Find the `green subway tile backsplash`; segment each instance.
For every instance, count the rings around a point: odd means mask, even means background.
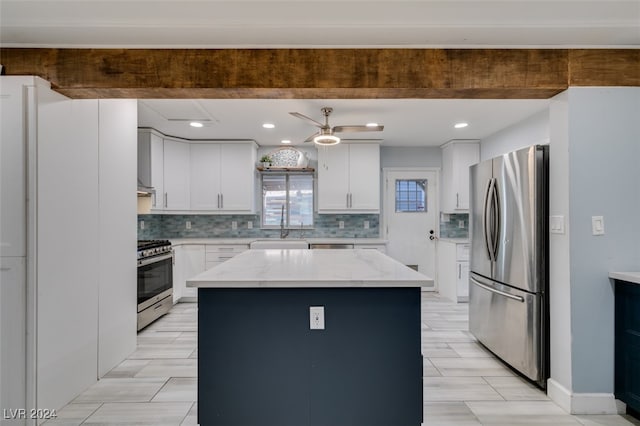
[[[185,238],[280,238],[280,229],[260,229],[260,215],[173,215],[149,214],[147,215],[138,215],[138,239]],[[315,214],[314,219],[314,229],[305,229],[301,231],[294,228],[290,230],[289,238],[297,238],[301,235],[307,238],[379,238],[379,214],[347,214],[323,215]],[[191,221],[191,229],[186,229],[186,221]],[[339,221],[344,221],[344,229],[339,228]],[[369,229],[364,228],[364,221],[369,221]],[[250,230],[247,225],[250,220],[254,227]],[[235,220],[238,229],[232,229],[232,224]],[[143,221],[145,229],[140,229]]]

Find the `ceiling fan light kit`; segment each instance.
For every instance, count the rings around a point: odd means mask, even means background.
[[[334,133],[349,132],[359,132],[382,131],[385,127],[373,122],[366,125],[359,125],[337,126],[331,127],[329,124],[329,116],[333,110],[331,107],[323,107],[321,110],[325,120],[324,124],[317,121],[297,112],[290,112],[291,115],[304,120],[313,125],[319,128],[319,131],[308,137],[304,142],[308,142],[313,141],[315,144],[323,146],[330,146],[340,143],[340,138],[334,135]]]
[[[328,135],[320,135],[316,136],[313,138],[313,142],[318,145],[325,146],[335,145],[339,143],[340,142],[340,138],[336,136],[326,134]]]

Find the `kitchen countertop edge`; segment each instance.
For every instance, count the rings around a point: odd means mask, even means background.
[[[194,245],[239,244],[248,245],[255,241],[294,241],[298,239],[258,238],[167,238],[171,242],[173,246],[186,245]],[[310,244],[359,244],[384,245],[388,243],[388,240],[380,238],[330,238],[303,238]]]
[[[636,284],[640,284],[640,272],[609,272],[609,278],[613,279],[632,283]]]

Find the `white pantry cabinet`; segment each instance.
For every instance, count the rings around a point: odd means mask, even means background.
[[[235,142],[233,143],[194,143],[190,145],[191,199],[190,210],[226,213],[251,213],[255,211],[255,177],[256,147],[254,142]]]
[[[464,211],[469,209],[469,167],[479,162],[479,142],[475,140],[452,140],[442,146],[442,212],[457,212]]]
[[[378,144],[370,143],[343,143],[336,146],[323,147],[318,150],[318,213],[380,213],[380,149]]]
[[[455,302],[468,302],[469,260],[469,243],[462,243],[444,240],[438,240],[438,268],[437,272],[438,290],[440,295]]]
[[[152,210],[164,210],[164,143],[162,135],[150,129],[138,129],[138,180],[145,186],[153,187],[155,191],[152,197]]]

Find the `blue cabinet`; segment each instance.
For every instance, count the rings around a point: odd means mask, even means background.
[[[640,412],[640,285],[616,280],[615,291],[615,397],[627,404],[628,409],[632,409],[632,414]]]

